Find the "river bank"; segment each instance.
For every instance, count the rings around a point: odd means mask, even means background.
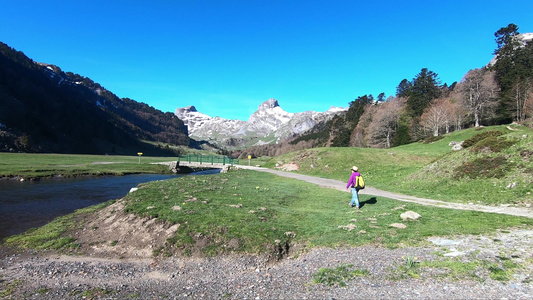
[[[90,155],[68,154],[23,153],[8,153],[0,152],[0,180],[38,180],[48,178],[64,178],[92,176],[119,176],[127,174],[170,174],[172,173],[167,166],[152,164],[156,162],[177,160],[169,156],[165,158],[158,157],[119,156],[109,155]]]

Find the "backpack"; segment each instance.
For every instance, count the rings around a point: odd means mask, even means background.
[[[364,189],[365,187],[365,183],[363,177],[360,175],[356,177],[356,183],[355,188],[358,189]]]

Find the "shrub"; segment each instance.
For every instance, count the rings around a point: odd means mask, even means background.
[[[502,131],[496,130],[491,130],[475,135],[468,139],[464,141],[463,145],[464,149],[470,147],[481,141],[487,138],[500,136],[504,134]]]
[[[333,269],[329,268],[320,268],[317,273],[313,274],[313,284],[325,284],[329,286],[337,286],[344,287],[348,284],[346,282],[351,280],[359,276],[366,276],[370,274],[368,270],[357,270],[359,269],[351,270],[353,265],[342,264]]]
[[[494,152],[500,152],[510,147],[518,142],[518,140],[514,139],[507,139],[503,137],[490,137],[483,139],[478,142],[473,146],[471,150],[474,151],[479,152],[487,150]]]
[[[482,157],[466,163],[456,168],[456,176],[461,178],[468,177],[474,179],[481,177],[492,178],[501,178],[505,176],[507,172],[512,168],[512,164],[508,162],[506,157],[502,156],[495,157]]]
[[[432,137],[428,137],[423,140],[424,145],[425,144],[429,144],[440,140],[444,138],[444,136],[430,136]]]
[[[533,155],[533,151],[531,150],[521,150],[519,153],[519,154],[524,160],[529,161],[530,157],[532,157]]]

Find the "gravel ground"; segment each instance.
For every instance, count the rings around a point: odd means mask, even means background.
[[[9,299],[183,299],[393,299],[533,299],[532,254],[533,230],[516,230],[511,232],[502,232],[490,237],[476,236],[460,236],[449,239],[438,238],[430,239],[423,247],[390,249],[368,246],[345,249],[318,248],[272,263],[261,257],[236,255],[211,258],[170,258],[163,260],[113,260],[38,253],[24,253],[4,255],[0,264],[0,296]],[[417,261],[452,260],[468,261],[477,260],[496,262],[505,257],[520,265],[519,269],[514,270],[510,281],[502,282],[490,279],[487,270],[476,271],[478,278],[468,277],[455,280],[450,276],[442,276],[443,269],[423,269],[418,279],[408,277],[401,266],[406,264],[404,257],[417,257]],[[313,283],[313,276],[321,268],[334,268],[343,264],[351,264],[354,268],[368,270],[370,274],[348,281],[346,287],[334,286]]]

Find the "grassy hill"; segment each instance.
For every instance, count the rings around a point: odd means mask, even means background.
[[[429,143],[420,142],[388,149],[352,148],[318,148],[299,151],[274,158],[264,165],[268,167],[291,162],[300,164],[299,173],[347,181],[351,166],[355,165],[359,167],[368,185],[381,189],[416,196],[446,201],[466,203],[470,202],[493,205],[504,204],[515,204],[519,206],[531,205],[533,201],[533,163],[531,159],[533,152],[533,130],[524,126],[514,125],[510,126],[497,126],[463,130],[446,135],[439,140]],[[470,140],[471,145],[459,151],[453,151],[449,143]],[[498,132],[499,136],[495,136],[493,132]]]

